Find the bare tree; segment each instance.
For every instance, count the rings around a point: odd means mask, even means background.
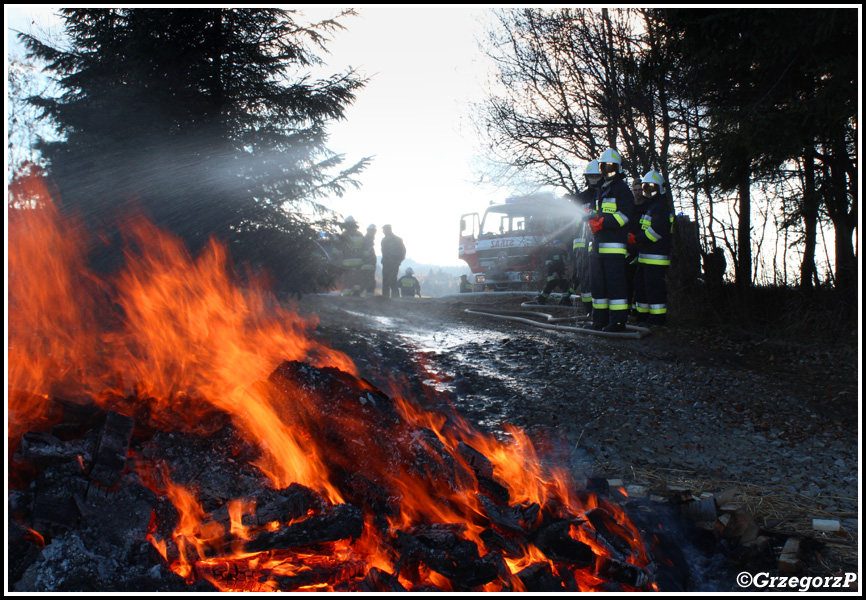
[[[583,164],[599,155],[605,147],[617,147],[628,159],[627,168],[637,176],[653,167],[664,170],[654,143],[659,137],[665,141],[665,154],[670,140],[670,131],[657,132],[657,123],[669,123],[669,118],[657,118],[660,95],[649,79],[658,73],[639,68],[646,54],[654,55],[648,37],[640,32],[641,12],[622,10],[563,9],[552,11],[537,9],[514,9],[496,12],[497,25],[489,33],[486,49],[499,71],[486,101],[479,109],[476,124],[494,161],[512,167],[537,183],[563,187],[573,192],[583,186]]]

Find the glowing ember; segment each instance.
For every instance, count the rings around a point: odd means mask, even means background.
[[[127,224],[126,268],[111,277],[101,277],[85,269],[89,241],[74,224],[64,224],[43,193],[38,208],[9,210],[9,439],[13,448],[25,432],[43,429],[56,421],[51,399],[59,397],[128,415],[140,427],[208,436],[229,422],[243,442],[257,451],[255,466],[267,479],[277,503],[265,508],[254,498],[224,498],[225,516],[206,512],[195,487],[175,483],[165,465],[136,455],[136,469],[150,488],[170,500],[179,515],[170,535],[161,535],[155,518],[148,538],[175,572],[189,580],[206,579],[222,590],[388,590],[411,589],[525,591],[528,581],[554,581],[565,590],[595,590],[612,581],[625,589],[651,589],[651,568],[639,531],[618,506],[577,491],[568,473],[543,467],[530,439],[519,430],[509,429],[510,444],[479,433],[455,415],[429,414],[395,391],[388,395],[360,378],[350,358],[316,342],[311,334],[316,322],[280,307],[260,282],[235,283],[226,251],[216,242],[195,258],[176,240],[141,220]]]

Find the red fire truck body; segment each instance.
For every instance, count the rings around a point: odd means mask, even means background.
[[[531,289],[543,287],[545,253],[555,239],[562,239],[570,247],[573,224],[578,214],[575,205],[565,199],[546,194],[509,198],[502,204],[491,204],[480,218],[478,213],[466,213],[461,216],[461,227],[459,243],[459,258],[467,263],[475,277],[474,286],[475,291],[492,290],[512,290]]]

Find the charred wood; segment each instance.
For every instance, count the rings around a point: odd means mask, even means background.
[[[7,568],[7,578],[10,588],[20,579],[26,569],[37,560],[41,553],[42,541],[41,536],[20,525],[10,514],[7,520],[8,525],[7,540],[8,563]]]
[[[242,524],[247,527],[263,527],[273,522],[286,523],[308,515],[324,513],[328,505],[327,501],[316,491],[297,483],[292,483],[288,487],[278,491],[262,490],[255,496],[248,496],[238,499],[247,505],[255,507],[252,513],[242,515]],[[224,525],[227,531],[229,528],[230,518],[228,504],[224,504],[211,513],[211,519]]]
[[[300,570],[294,575],[269,575],[266,570],[262,571],[259,581],[263,582],[270,579],[276,584],[276,591],[292,591],[302,587],[329,584],[357,577],[364,572],[366,565],[362,560],[353,560],[337,562],[323,557],[317,557],[316,564],[304,564]]]
[[[590,546],[571,537],[569,533],[572,523],[568,521],[555,521],[540,528],[533,537],[533,542],[550,560],[564,561],[583,567],[594,564],[596,557]]]
[[[467,464],[473,470],[476,477],[483,477],[492,480],[494,468],[492,462],[485,456],[467,444],[461,441],[457,447],[457,453]]]
[[[58,465],[45,471],[37,478],[32,517],[34,529],[41,533],[50,532],[55,528],[70,529],[76,526],[80,515],[76,497],[81,498],[86,494],[87,483],[83,478],[78,467],[70,464],[68,465]]]
[[[426,428],[417,428],[409,432],[410,443],[408,444],[414,456],[407,457],[410,469],[418,475],[438,484],[443,484],[453,491],[469,488],[473,480],[473,474],[467,471],[454,456],[450,454],[435,432]]]
[[[57,437],[49,434],[31,432],[23,434],[20,449],[21,459],[32,462],[41,468],[53,463],[78,461],[81,466],[90,464],[93,446],[86,440],[74,440],[65,442]]]
[[[457,529],[443,525],[414,528],[410,533],[397,530],[395,544],[401,553],[402,568],[399,572],[414,582],[418,581],[417,573],[418,561],[443,576],[462,589],[469,589],[489,583],[497,578],[499,570],[496,564],[489,558],[481,558],[477,547],[474,543],[459,536]]]
[[[475,494],[481,504],[486,515],[494,526],[501,531],[513,534],[522,534],[526,533],[526,529],[520,519],[521,514],[512,507],[502,507],[498,505],[485,495],[481,494]]]
[[[619,524],[613,516],[605,509],[598,507],[586,511],[584,515],[592,526],[596,533],[598,538],[603,539],[607,545],[614,549],[618,555],[627,557],[632,554],[632,535],[626,528]]]
[[[528,566],[516,574],[526,588],[527,592],[544,592],[567,591],[565,585],[561,579],[553,573],[549,563],[545,562],[539,562]]]
[[[90,473],[91,481],[99,485],[110,489],[116,487],[119,482],[126,464],[126,459],[135,423],[133,419],[110,410],[106,416],[105,424],[101,431]]]
[[[397,577],[373,566],[369,571],[362,579],[355,579],[343,581],[334,586],[336,592],[403,592],[408,591],[399,581]]]
[[[290,548],[345,539],[352,539],[360,537],[364,526],[364,520],[361,511],[355,506],[348,504],[343,504],[335,507],[326,514],[313,516],[303,521],[284,527],[279,530],[260,533],[255,538],[243,544],[244,551],[251,552],[259,552],[273,549]]]
[[[227,587],[232,591],[252,591],[260,588],[259,579],[262,575],[262,571],[255,569],[249,569],[244,563],[236,561],[212,561],[198,562],[194,564],[194,572],[197,580],[205,580],[218,583],[222,586]]]
[[[645,589],[652,581],[652,574],[647,570],[633,564],[607,557],[600,556],[596,564],[594,574],[601,579],[607,582],[620,584],[626,586],[637,589]]]
[[[626,555],[610,544],[605,537],[601,536],[591,525],[588,521],[575,524],[575,526],[587,539],[591,539],[595,545],[602,549],[605,554],[621,560],[626,560]]]
[[[334,367],[315,368],[305,363],[294,361],[285,361],[269,376],[269,381],[283,391],[291,394],[298,388],[309,393],[311,399],[321,404],[318,408],[329,414],[338,413],[360,415],[386,429],[398,425],[400,421],[399,414],[394,405],[393,400],[365,380],[357,378]]]
[[[370,513],[376,515],[379,519],[399,514],[399,501],[390,491],[360,473],[341,468],[334,471],[333,478],[335,485],[348,501]],[[382,524],[383,528],[387,528],[387,520],[383,520]]]
[[[485,494],[500,504],[507,505],[510,501],[510,495],[506,487],[500,483],[494,480],[479,476],[477,479],[479,489]]]
[[[487,549],[493,552],[500,552],[510,558],[520,558],[526,553],[517,541],[512,540],[493,529],[487,529],[481,532],[480,537],[484,543]]]
[[[494,466],[485,456],[464,442],[460,442],[457,448],[457,453],[473,471],[480,491],[494,501],[504,505],[510,504],[510,495],[507,488],[494,478]]]

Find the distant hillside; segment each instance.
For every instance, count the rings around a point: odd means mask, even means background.
[[[439,297],[452,294],[459,293],[460,274],[472,275],[468,265],[460,266],[444,266],[418,263],[408,258],[400,264],[400,276],[404,273],[407,268],[411,267],[420,283],[422,296],[429,297]],[[381,278],[381,271],[377,269],[377,276]]]
[[[400,266],[401,274],[407,267],[411,267],[415,273],[419,274],[426,275],[431,271],[436,272],[440,271],[444,273],[459,278],[461,274],[472,275],[469,267],[465,264],[461,266],[444,266],[418,263],[410,259],[405,259]]]

